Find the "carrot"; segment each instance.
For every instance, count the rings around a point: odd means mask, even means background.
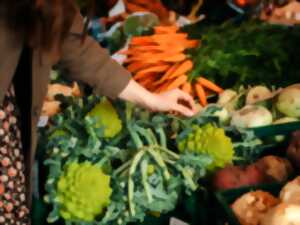
[[[207,104],[207,100],[205,92],[202,86],[198,83],[196,83],[195,86],[195,91],[197,95],[202,106],[206,106]]]
[[[152,73],[160,73],[165,71],[171,66],[167,65],[161,65],[157,66],[154,66],[140,71],[133,77],[136,79],[140,79],[140,77],[142,77],[147,74]]]
[[[157,26],[155,27],[154,28],[154,32],[157,34],[164,34],[175,33],[177,32],[179,28],[176,26]]]
[[[183,42],[180,44],[186,48],[186,49],[191,48],[195,48],[199,46],[199,41],[197,40],[187,40]]]
[[[162,58],[161,60],[165,62],[180,62],[186,59],[186,55],[182,53],[178,54],[172,55],[171,56]]]
[[[177,69],[180,64],[177,63],[173,65],[168,69],[168,71],[161,77],[162,78],[155,83],[157,85],[164,83],[167,79],[168,81],[168,78],[170,75],[171,74]]]
[[[168,86],[166,90],[166,91],[171,90],[177,88],[183,84],[187,81],[187,76],[185,75],[181,75],[183,76],[178,77],[173,81]]]
[[[188,36],[188,34],[184,33],[176,33],[172,34],[155,34],[151,36],[150,36],[152,40],[158,43],[167,41],[170,42],[174,42],[176,40],[186,40]]]
[[[144,64],[144,63],[140,61],[135,61],[137,62],[134,62],[130,64],[127,66],[127,70],[132,73],[134,73],[140,70],[145,68],[146,67],[150,65],[148,64]]]
[[[191,94],[191,92],[192,88],[191,83],[187,82],[185,83],[184,83],[182,87],[182,91],[187,92],[185,93]]]
[[[154,42],[151,36],[143,36],[139,37],[133,37],[131,40],[130,44],[133,45],[137,45],[141,46],[142,45],[146,45],[153,44]]]
[[[169,79],[171,79],[186,73],[192,69],[193,67],[193,62],[191,60],[187,60],[180,64],[180,65],[171,75],[170,73]]]
[[[202,77],[201,76],[198,80],[198,83],[202,85],[203,87],[207,87],[206,88],[211,90],[217,93],[219,93],[223,92],[223,89],[218,86],[212,82]]]
[[[133,12],[147,12],[148,10],[138,5],[131,3],[127,2],[126,7],[128,10],[128,11]]]

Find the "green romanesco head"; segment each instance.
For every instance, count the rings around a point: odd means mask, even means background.
[[[213,161],[209,169],[223,168],[227,164],[233,163],[232,162],[234,154],[234,150],[233,145],[230,138],[225,135],[224,129],[218,128],[211,124],[208,124],[202,127],[196,125],[192,127],[192,131],[182,140],[180,140],[178,144],[178,148],[180,152],[189,151],[195,153],[203,154],[207,154],[212,157]]]
[[[110,198],[112,191],[110,187],[110,176],[104,174],[100,168],[88,162],[82,163],[72,163],[67,166],[63,174],[60,178],[58,182],[57,190],[58,196],[58,200],[61,207],[60,210],[60,215],[66,220],[79,220],[89,222],[93,221],[95,217],[101,215],[110,202]]]
[[[96,121],[95,127],[98,128],[103,128],[105,138],[111,138],[115,136],[121,131],[122,127],[122,123],[118,116],[117,112],[111,103],[111,102],[106,99],[102,99],[101,102],[96,105],[87,115],[88,116],[95,119]]]

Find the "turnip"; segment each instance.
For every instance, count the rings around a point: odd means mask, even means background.
[[[286,88],[279,94],[278,99],[276,105],[278,111],[285,115],[289,117],[293,117],[300,118],[300,84],[296,85],[294,85]]]
[[[249,105],[254,104],[261,101],[265,100],[271,97],[272,97],[272,93],[267,87],[263,86],[256,86],[252,88],[251,88],[248,93],[246,99],[246,105]]]
[[[271,112],[263,106],[249,105],[247,106],[246,106],[240,110],[235,112],[232,117],[231,124],[233,126],[241,128],[252,128],[256,127],[265,126],[272,124],[272,120],[273,120]]]
[[[219,98],[217,104],[222,106],[226,106],[225,105],[233,100],[238,95],[236,91],[229,89],[226,90],[219,95]]]

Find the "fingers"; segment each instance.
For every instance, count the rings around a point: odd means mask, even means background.
[[[193,112],[196,112],[196,107],[193,97],[188,94],[187,93],[180,90],[177,90],[178,94],[178,100],[183,100],[188,103],[188,104]]]
[[[174,111],[178,112],[184,116],[188,117],[192,117],[195,113],[190,109],[189,108],[184,106],[180,104],[176,104],[173,108],[173,112]]]

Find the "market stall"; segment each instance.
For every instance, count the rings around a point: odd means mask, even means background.
[[[40,123],[40,139],[35,170],[36,174],[32,224],[103,225],[149,224],[153,225],[178,224],[282,225],[299,224],[300,196],[299,168],[300,162],[300,65],[299,52],[300,29],[297,25],[289,26],[261,21],[256,13],[259,7],[250,1],[231,1],[225,6],[236,9],[234,17],[221,23],[210,17],[206,21],[200,11],[212,7],[201,1],[195,1],[187,10],[187,15],[179,16],[159,1],[153,3],[137,0],[127,1],[114,10],[113,15],[104,19],[96,19],[91,22],[91,34],[104,46],[108,48],[114,58],[131,72],[134,79],[151,92],[160,93],[177,88],[192,96],[197,104],[198,113],[191,118],[185,118],[172,112],[165,114],[151,112],[128,103],[92,95],[91,90],[82,84],[70,83],[63,78],[64,72],[58,69],[53,72]],[[100,25],[106,29],[95,29],[96,20]]]

